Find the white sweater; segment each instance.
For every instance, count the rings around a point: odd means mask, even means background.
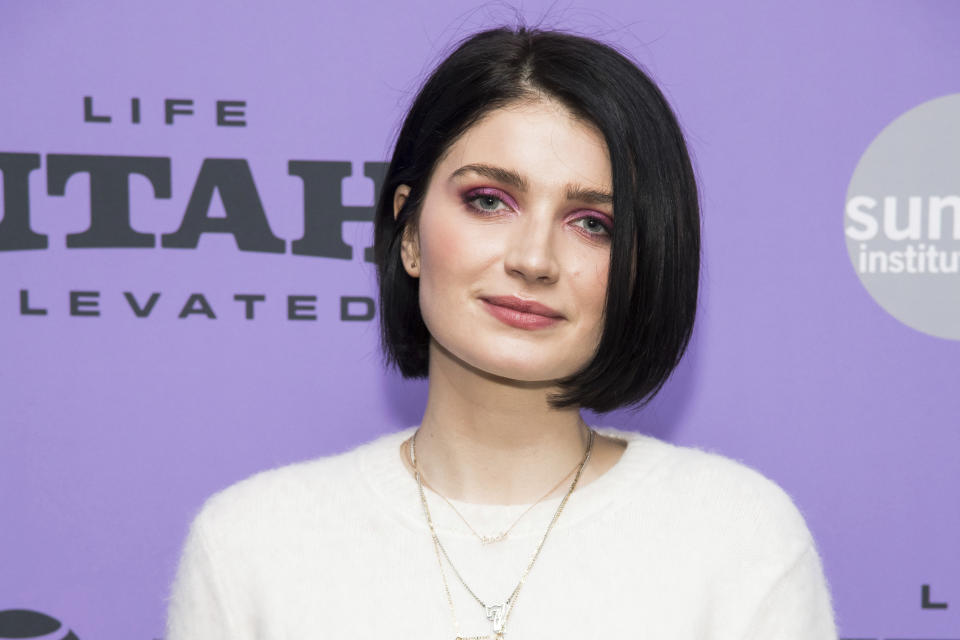
[[[837,640],[831,598],[814,540],[798,508],[779,486],[748,466],[724,456],[609,427],[597,427],[598,432],[630,442],[619,461],[601,477],[573,492],[518,596],[505,630],[506,640],[574,640],[626,638],[641,640]],[[300,462],[255,474],[209,497],[191,524],[167,606],[166,640],[369,640],[374,639],[453,640],[456,636],[433,544],[414,480],[403,465],[399,446],[416,428],[411,426],[341,454]],[[533,507],[504,540],[484,547],[438,495],[425,487],[428,505],[441,541],[466,582],[484,603],[502,602],[512,592],[562,498],[556,498]],[[494,534],[510,525],[529,505],[480,505],[453,501],[478,533]],[[481,607],[443,564],[463,636],[490,634],[492,628]]]

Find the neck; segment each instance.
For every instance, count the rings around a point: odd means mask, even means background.
[[[547,395],[558,388],[550,383],[529,383],[499,378],[473,368],[432,342],[427,408],[416,438],[416,462],[432,488],[450,499],[482,504],[525,504],[538,500],[583,458],[589,439],[589,431],[577,408],[554,409],[547,402]],[[565,483],[552,495],[562,495],[570,486]]]

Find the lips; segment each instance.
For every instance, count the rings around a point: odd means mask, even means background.
[[[563,318],[562,314],[540,303],[511,296],[496,296],[496,297],[481,298],[487,311],[493,316],[505,324],[516,328],[528,330],[544,329],[553,326]]]
[[[528,314],[534,314],[551,318],[563,318],[563,315],[551,308],[535,301],[522,299],[514,296],[493,296],[482,298],[487,302],[497,306],[504,307]]]

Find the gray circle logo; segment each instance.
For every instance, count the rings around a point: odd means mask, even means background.
[[[865,288],[880,306],[907,326],[936,337],[960,341],[960,94],[951,94],[922,104],[905,113],[881,131],[864,153],[852,176],[847,193],[844,222],[847,247],[853,266]]]

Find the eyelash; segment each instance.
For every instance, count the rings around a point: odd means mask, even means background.
[[[491,210],[476,206],[473,202],[481,198],[491,199],[509,207],[503,199],[496,195],[485,190],[473,190],[464,194],[463,200],[469,209],[482,215],[493,215],[499,212],[497,209]],[[593,233],[583,227],[587,232],[587,235],[592,236],[601,237],[605,235],[609,236],[611,230],[607,221],[599,216],[588,215],[584,215],[575,219],[574,222],[578,222],[582,220],[591,220],[597,222],[604,233]]]

